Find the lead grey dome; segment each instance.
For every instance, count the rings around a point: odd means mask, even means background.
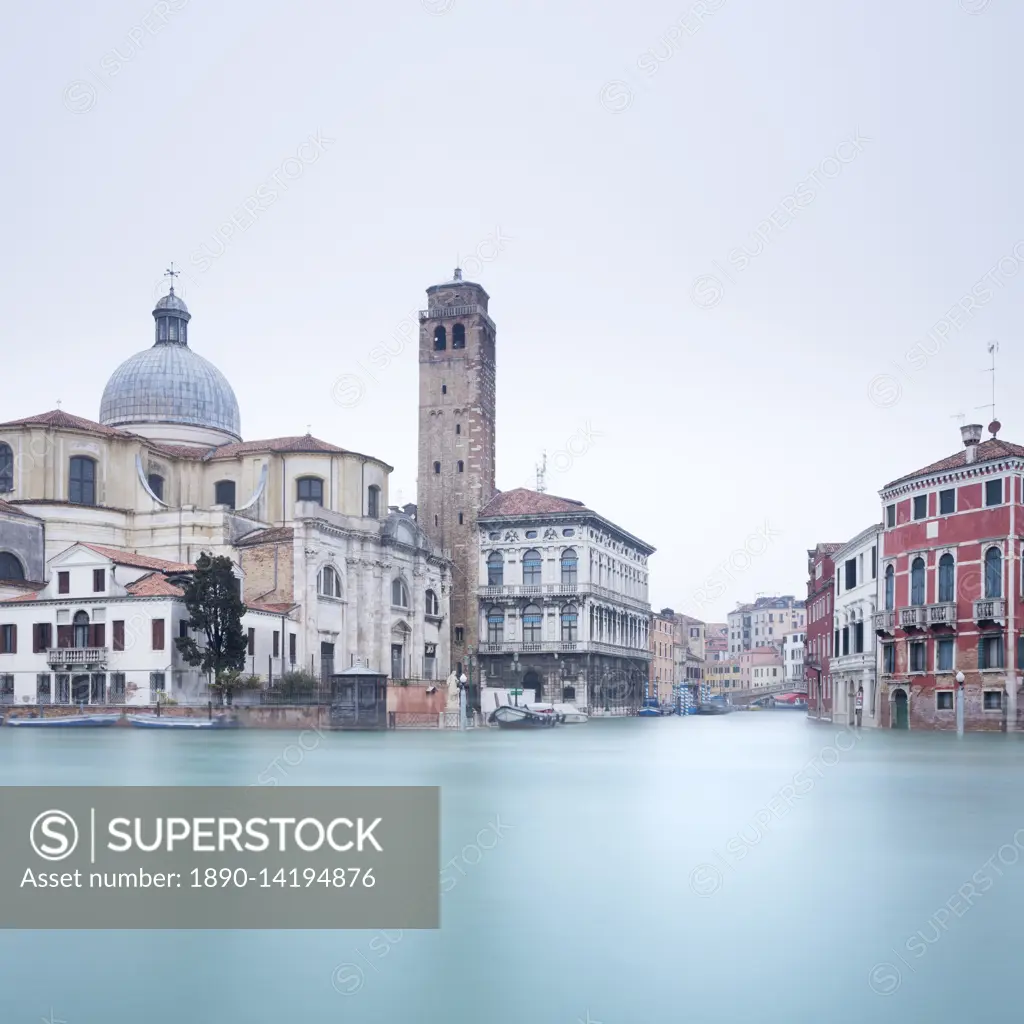
[[[172,290],[159,300],[153,314],[156,324],[156,341],[152,347],[134,355],[119,366],[109,378],[101,400],[100,423],[109,426],[130,426],[134,424],[177,424],[222,431],[241,441],[239,408],[234,392],[224,375],[208,361],[191,350],[187,343],[187,325],[191,317],[184,302]]]

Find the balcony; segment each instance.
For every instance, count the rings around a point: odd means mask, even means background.
[[[645,614],[649,611],[649,604],[641,599],[631,595],[621,593],[599,585],[587,583],[559,583],[533,584],[517,584],[491,585],[481,586],[479,590],[479,598],[488,600],[547,597],[572,599],[582,596],[591,596],[634,609]]]
[[[921,605],[898,609],[898,623],[900,627],[905,630],[924,630],[927,621],[926,606]]]
[[[943,602],[927,606],[927,622],[929,627],[934,628],[946,627],[955,628],[957,623],[957,607],[955,602]]]
[[[648,649],[630,647],[598,641],[553,641],[531,642],[507,641],[499,643],[479,643],[477,654],[483,655],[550,653],[600,653],[620,657],[639,658],[647,661],[652,657]]]
[[[1006,601],[999,598],[986,598],[973,601],[973,616],[976,622],[983,622],[1004,623],[1006,616]]]
[[[874,630],[877,635],[890,635],[894,633],[895,627],[895,611],[891,609],[874,613],[873,618],[873,626]]]
[[[108,657],[108,649],[92,647],[81,648],[77,647],[66,647],[62,648],[50,648],[47,653],[47,662],[52,666],[72,666],[105,665]]]

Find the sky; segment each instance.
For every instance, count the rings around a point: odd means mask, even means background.
[[[1024,296],[1024,221],[1019,185],[1018,55],[1024,9],[1008,0],[790,0],[642,0],[388,0],[367,4],[110,0],[76,8],[20,4],[9,11],[0,47],[5,151],[0,259],[2,420],[61,408],[95,419],[106,379],[120,362],[152,343],[151,310],[172,259],[192,315],[189,343],[233,382],[247,439],[306,433],[392,463],[391,503],[415,501],[418,361],[406,328],[431,284],[449,279],[457,261],[488,290],[497,331],[497,487],[529,485],[546,450],[548,491],[577,499],[658,548],[650,563],[650,602],[713,620],[760,594],[806,594],[806,550],[819,541],[845,541],[881,517],[879,490],[886,482],[959,450],[958,415],[986,425],[992,417],[988,343],[998,340],[997,409],[1004,439],[1024,442],[1013,396],[1024,358],[1017,340]]]

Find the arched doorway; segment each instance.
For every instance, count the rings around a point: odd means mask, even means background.
[[[524,674],[522,688],[526,691],[533,689],[536,695],[533,699],[537,702],[541,702],[544,700],[543,693],[543,683],[540,674],[534,670],[529,670]],[[524,693],[524,701],[529,701],[529,693]]]
[[[894,692],[892,703],[892,728],[905,730],[909,728],[908,701],[908,697],[906,692],[902,687]]]
[[[74,637],[74,648],[87,648],[89,645],[89,617],[87,613],[83,611],[77,611],[73,617]]]

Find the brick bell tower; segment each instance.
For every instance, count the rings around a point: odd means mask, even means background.
[[[462,280],[461,269],[454,270],[453,280],[427,288],[428,309],[420,311],[419,362],[420,366],[417,507],[417,520],[435,546],[453,560],[450,623],[452,668],[459,674],[467,672],[470,649],[477,651],[479,618],[477,597],[479,546],[476,515],[495,494],[495,325],[487,313],[489,294],[478,284]],[[474,672],[473,687],[479,684]]]

